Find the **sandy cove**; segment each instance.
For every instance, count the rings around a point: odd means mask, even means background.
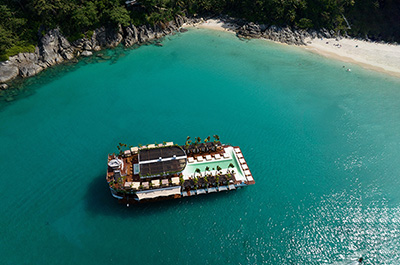
[[[315,39],[308,38],[306,41],[306,46],[298,46],[300,47],[314,53],[316,53],[329,58],[357,64],[365,68],[381,72],[395,76],[400,77],[400,45],[385,44],[353,39],[345,38],[338,40],[331,38],[313,38]],[[196,24],[185,24],[184,27],[189,27],[202,28],[236,33],[237,25],[233,23],[226,23],[222,20],[218,19],[208,19]]]

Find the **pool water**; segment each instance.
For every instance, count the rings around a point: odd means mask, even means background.
[[[206,171],[206,167],[209,167],[209,171],[213,171],[217,169],[217,166],[221,167],[221,169],[228,169],[230,163],[231,165],[231,162],[234,166],[235,173],[240,175],[240,178],[243,178],[244,175],[235,155],[232,148],[228,148],[227,152],[230,156],[230,158],[226,159],[222,158],[218,160],[213,159],[212,161],[208,161],[189,163],[187,165],[183,172],[182,172],[184,176],[192,175],[194,174],[196,169],[199,168],[202,173]]]

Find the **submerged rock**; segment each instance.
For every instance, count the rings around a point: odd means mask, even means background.
[[[0,84],[0,90],[4,90],[8,89],[8,85],[6,84]]]

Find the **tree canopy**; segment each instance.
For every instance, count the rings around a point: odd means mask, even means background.
[[[375,38],[392,41],[400,41],[400,24],[397,20],[400,16],[400,0],[138,0],[139,4],[134,8],[125,8],[125,0],[0,0],[0,53],[1,59],[18,51],[29,49],[37,42],[37,38],[50,29],[59,27],[65,36],[79,36],[100,26],[108,26],[115,27],[119,24],[125,26],[131,24],[151,24],[172,19],[177,14],[225,14],[255,22],[278,25],[287,25],[299,28],[304,28],[345,30],[350,34],[357,36]],[[352,27],[349,28],[345,18]]]

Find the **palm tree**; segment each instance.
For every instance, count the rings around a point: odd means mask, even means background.
[[[190,136],[188,136],[187,139],[186,144],[185,142],[187,154],[191,153],[190,152],[190,144],[193,142],[190,140]]]
[[[199,152],[198,151],[198,145],[199,141],[198,143],[198,138],[195,138],[194,147],[195,145],[195,153]]]
[[[219,136],[217,135],[213,135],[214,140],[215,138],[214,142],[216,142],[220,140]]]
[[[232,168],[233,170],[234,166],[231,162],[228,166],[228,168]]]
[[[120,155],[124,154],[123,153],[122,147],[127,147],[127,144],[119,143],[117,147],[118,150]]]
[[[206,189],[208,186],[208,179],[207,174],[204,178]]]
[[[208,137],[204,139],[205,147],[205,151],[207,151],[208,153],[209,149],[207,145],[208,141],[209,143],[210,137],[209,135]]]
[[[217,172],[220,172],[222,168],[221,167],[217,165]]]

